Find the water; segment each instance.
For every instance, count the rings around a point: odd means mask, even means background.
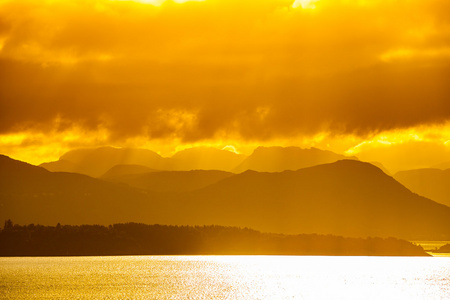
[[[0,299],[6,299],[450,299],[450,257],[343,257],[321,256],[123,256],[121,257],[44,257],[0,258]]]
[[[450,241],[411,241],[411,243],[418,245],[419,245],[426,251],[434,250],[438,249],[442,246],[448,244],[450,244]]]

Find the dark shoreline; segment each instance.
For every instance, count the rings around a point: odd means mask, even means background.
[[[5,224],[5,228],[0,231],[0,256],[7,257],[96,256],[128,256],[151,255],[163,256],[178,255],[261,255],[310,256],[430,256],[423,248],[407,241],[394,238],[345,238],[341,236],[309,234],[289,235],[265,233],[246,228],[215,226],[184,226],[148,225],[135,223],[117,224],[108,226],[94,225],[69,225],[45,226],[32,224],[23,226],[15,225],[8,220]]]
[[[299,256],[306,257],[306,256],[313,257],[436,257],[427,253],[424,255],[363,255],[365,254],[357,255],[345,255],[307,254],[166,254],[124,254],[116,255],[112,254],[104,255],[43,255],[0,255],[0,258],[45,258],[49,258],[53,257],[57,258],[84,257],[135,257],[139,256],[166,257],[164,256],[170,257],[174,256],[178,257],[189,256],[284,256],[295,257],[293,256],[301,257]]]
[[[441,253],[446,254],[446,253],[450,253],[450,244],[446,244],[442,246],[438,249],[430,251],[429,252],[433,253],[437,253],[437,254]]]

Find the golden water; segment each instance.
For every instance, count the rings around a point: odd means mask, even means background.
[[[450,244],[450,241],[410,241],[414,244],[422,246],[423,249],[427,251],[431,250],[435,250],[446,244]]]
[[[343,257],[321,256],[124,256],[122,257],[56,257],[0,258],[0,299],[449,299],[450,291],[450,257]]]

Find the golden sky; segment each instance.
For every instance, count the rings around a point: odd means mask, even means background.
[[[69,149],[104,145],[142,147],[167,155],[184,147],[207,145],[218,147],[231,145],[245,154],[258,145],[317,147],[381,162],[392,168],[420,167],[450,160],[450,0],[212,0],[199,1],[27,0],[0,0],[0,153],[33,163],[54,160]]]

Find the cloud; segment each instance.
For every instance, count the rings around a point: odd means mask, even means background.
[[[450,118],[450,55],[450,8],[447,0],[359,1],[314,1],[309,8],[293,7],[294,1],[274,0],[210,0],[181,3],[166,1],[158,6],[130,1],[80,0],[48,1],[0,1],[0,134],[12,134],[29,131],[45,133],[54,130],[62,132],[75,125],[88,131],[106,130],[111,143],[138,137],[150,139],[176,139],[186,143],[229,137],[252,141],[262,141],[299,136],[312,136],[325,132],[332,135],[355,134],[362,137],[389,130],[444,122]]]
[[[349,148],[346,152],[347,155],[354,155],[363,160],[371,162],[382,162],[388,169],[394,173],[401,170],[411,169],[428,168],[442,163],[446,163],[450,161],[450,123],[448,122],[442,125],[429,126],[420,126],[413,128],[402,130],[394,130],[381,133],[370,139],[364,140],[354,146]]]
[[[434,167],[436,165],[449,162],[450,156],[450,147],[432,142],[410,140],[402,143],[384,144],[379,142],[375,144],[367,144],[361,145],[361,148],[357,155],[362,160],[373,162],[382,162],[385,167],[394,174],[395,173],[402,170],[426,168]]]

